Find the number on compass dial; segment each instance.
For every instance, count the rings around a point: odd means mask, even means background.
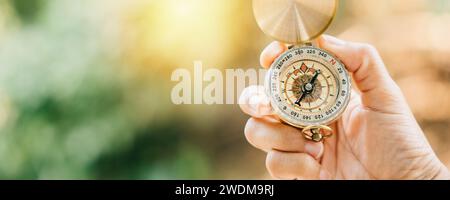
[[[351,80],[343,64],[329,53],[320,49],[312,47],[302,47],[298,48],[292,48],[279,57],[270,68],[266,81],[266,92],[271,99],[271,103],[275,113],[285,122],[293,126],[301,128],[314,125],[325,125],[330,123],[337,119],[343,112],[347,106],[350,99]]]
[[[319,113],[328,109],[335,104],[338,92],[337,86],[338,86],[335,75],[326,67],[322,64],[318,62],[310,60],[304,60],[293,64],[284,71],[284,73],[281,77],[281,85],[282,96],[286,99],[287,103],[293,110],[297,110],[301,115],[308,115],[312,113]]]

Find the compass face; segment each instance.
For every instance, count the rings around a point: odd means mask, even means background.
[[[287,123],[297,127],[304,127],[314,125],[329,124],[340,116],[345,109],[349,101],[351,84],[349,76],[344,66],[340,61],[324,50],[308,46],[308,47],[295,48],[288,51],[278,58],[274,63],[269,71],[266,83],[267,91],[271,99],[272,106],[279,116]]]

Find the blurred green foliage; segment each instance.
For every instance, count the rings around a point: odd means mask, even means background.
[[[0,35],[0,98],[8,102],[0,106],[0,111],[7,115],[7,120],[0,127],[0,179],[151,179],[196,178],[208,176],[209,165],[202,152],[194,146],[185,143],[180,136],[181,127],[171,125],[177,121],[137,123],[133,114],[129,112],[126,93],[130,83],[124,78],[117,53],[113,47],[120,45],[104,35],[105,31],[104,22],[109,19],[98,13],[104,11],[98,1],[88,1],[56,0],[52,1],[36,0],[5,0],[1,3],[8,6],[0,7],[0,16],[7,20],[6,27]]]
[[[15,11],[22,21],[27,22],[31,22],[35,20],[35,19],[39,17],[41,11],[45,8],[46,0],[14,0],[10,1]]]

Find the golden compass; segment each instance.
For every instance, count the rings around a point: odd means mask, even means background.
[[[308,139],[319,142],[332,135],[332,129],[327,126],[339,118],[347,106],[350,99],[351,81],[345,66],[332,54],[322,49],[312,46],[312,41],[321,35],[329,26],[335,15],[338,2],[337,0],[253,0],[254,13],[258,24],[264,33],[281,42],[291,44],[289,50],[282,54],[271,66],[266,78],[266,91],[271,100],[274,112],[285,122],[295,127],[302,128],[304,136]]]

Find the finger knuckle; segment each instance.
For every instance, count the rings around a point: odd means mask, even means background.
[[[378,55],[378,51],[377,51],[376,47],[373,46],[373,45],[365,43],[363,43],[362,45],[361,43],[360,50],[359,48],[361,54],[364,56],[374,57],[374,56]]]
[[[372,52],[376,51],[376,48],[371,44],[366,43],[362,43],[361,45],[362,49],[366,50],[368,52]]]
[[[380,90],[379,94],[380,98],[384,100],[384,104],[386,105],[395,104],[393,105],[397,104],[403,100],[403,93],[401,89],[396,83],[392,81],[392,83],[388,84],[386,84],[386,89]]]

